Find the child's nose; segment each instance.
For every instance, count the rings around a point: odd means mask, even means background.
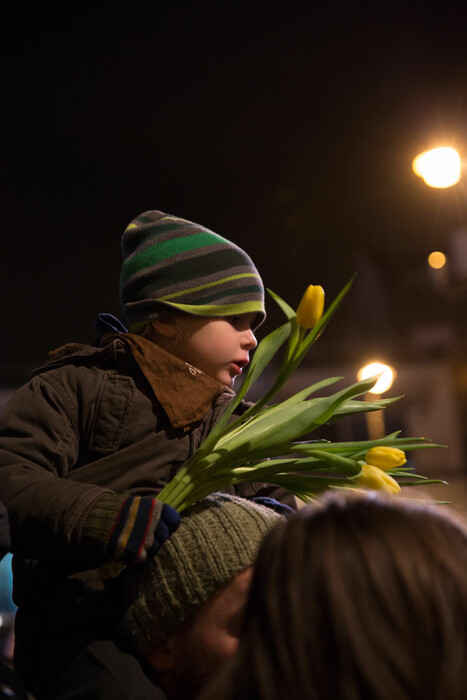
[[[257,347],[257,340],[252,330],[250,328],[245,334],[242,344],[245,349],[251,350]]]

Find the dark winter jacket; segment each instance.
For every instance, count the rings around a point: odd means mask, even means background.
[[[106,589],[99,567],[106,561],[109,532],[123,502],[129,494],[156,496],[182,465],[197,449],[233,396],[227,389],[203,373],[138,336],[123,334],[109,338],[103,347],[69,345],[57,351],[12,398],[0,417],[0,480],[2,497],[8,509],[14,558],[14,599],[19,606],[18,629],[38,610],[46,608],[71,610],[90,593]],[[245,484],[235,489],[238,494],[244,496],[264,495],[287,500],[285,492],[264,484]]]

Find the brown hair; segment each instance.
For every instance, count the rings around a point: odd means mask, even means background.
[[[467,691],[467,529],[442,506],[430,506],[371,494],[363,497],[340,494],[324,498],[321,503],[305,507],[289,520],[276,527],[263,544],[257,562],[238,653],[216,688],[217,697],[268,700],[291,698],[309,698],[313,700],[461,700]]]

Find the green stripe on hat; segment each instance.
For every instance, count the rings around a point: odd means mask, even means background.
[[[122,279],[124,280],[137,272],[150,266],[185,252],[190,251],[225,242],[224,239],[206,231],[207,232],[199,232],[188,236],[166,240],[160,243],[154,243],[149,247],[138,253],[124,263],[122,269]]]
[[[203,285],[182,290],[174,293],[159,297],[160,301],[169,301],[174,299],[178,297],[197,292],[228,282],[245,278],[258,277],[253,273],[244,273],[246,274],[235,275],[230,277],[222,278],[213,282]]]
[[[246,302],[227,305],[216,304],[198,305],[194,305],[174,303],[168,305],[190,314],[211,318],[218,318],[228,316],[235,316],[244,314],[255,313],[259,315],[257,321],[253,325],[253,329],[257,327],[262,321],[264,317],[262,305],[258,302]]]
[[[124,259],[128,259],[137,251],[141,252],[145,248],[158,242],[173,239],[173,232],[177,232],[178,237],[189,235],[200,230],[209,231],[192,223],[181,220],[175,221],[173,220],[156,223],[148,217],[144,217],[146,220],[140,224],[132,223],[127,228],[122,239],[122,250]]]
[[[236,303],[242,303],[247,299],[256,302],[262,306],[262,300],[259,293],[259,287],[254,285],[246,285],[242,288],[238,287],[225,290],[206,290],[202,296],[201,295],[194,306],[198,306],[217,303],[221,304],[230,305]],[[173,303],[190,304],[190,300],[181,298],[173,302]]]

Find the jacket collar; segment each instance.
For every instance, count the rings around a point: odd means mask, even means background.
[[[157,397],[174,428],[186,427],[201,420],[205,417],[213,402],[218,396],[226,392],[233,394],[229,388],[210,377],[197,368],[179,359],[144,337],[128,333],[124,333],[116,336],[125,343]]]

